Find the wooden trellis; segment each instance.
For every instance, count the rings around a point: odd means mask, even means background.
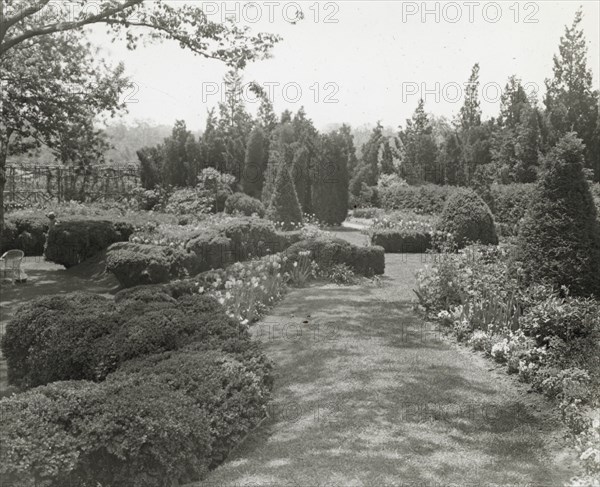
[[[4,202],[31,205],[41,204],[51,201],[61,201],[75,200],[89,202],[103,200],[119,200],[131,195],[131,190],[139,184],[139,170],[136,164],[128,164],[119,166],[95,166],[85,169],[73,167],[56,165],[51,166],[41,165],[10,165],[6,167],[6,182],[4,192]]]

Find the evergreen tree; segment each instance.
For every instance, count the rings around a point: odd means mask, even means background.
[[[287,165],[281,157],[279,164],[273,192],[267,212],[267,218],[275,222],[285,230],[291,230],[297,227],[303,221],[301,209],[296,190]]]
[[[242,176],[242,188],[245,193],[255,198],[260,198],[262,190],[267,161],[267,155],[265,152],[265,136],[263,130],[260,126],[256,126],[251,132],[246,150],[244,170]]]
[[[202,169],[211,167],[221,172],[225,172],[225,145],[218,126],[218,121],[214,109],[209,110],[206,125],[200,143],[202,165]]]
[[[545,80],[547,91],[545,100],[550,134],[550,142],[554,143],[567,132],[575,131],[582,140],[585,146],[585,166],[594,170],[595,176],[595,181],[600,181],[600,156],[598,139],[595,135],[595,130],[598,113],[598,91],[593,88],[593,77],[591,69],[587,65],[587,53],[586,40],[580,24],[582,20],[582,12],[580,8],[576,13],[573,23],[570,27],[565,27],[565,34],[560,38],[559,53],[553,57],[553,78]]]
[[[541,149],[541,136],[539,124],[539,113],[533,102],[529,100],[521,83],[515,76],[511,76],[502,94],[500,115],[498,119],[498,126],[492,135],[491,150],[492,158],[499,180],[504,183],[514,182],[526,183],[535,181],[539,162],[539,153]]]
[[[383,125],[378,121],[368,140],[362,147],[361,153],[362,153],[360,161],[356,167],[350,183],[350,191],[354,196],[358,196],[364,186],[370,187],[376,185],[379,177],[379,152],[383,139]]]
[[[178,187],[194,186],[196,183],[196,176],[198,172],[198,167],[200,163],[200,153],[193,135],[187,129],[184,121],[178,120],[175,124],[171,136],[165,139],[163,146],[164,160],[164,164],[162,172],[163,180],[163,184]]]
[[[312,213],[311,194],[311,189],[312,177],[310,163],[309,161],[310,157],[309,151],[307,147],[300,144],[294,154],[292,169],[292,176],[300,204],[303,212],[306,213]]]
[[[348,166],[349,153],[345,136],[340,130],[324,135],[322,139],[318,177],[315,178],[312,195],[312,202],[313,210],[318,219],[331,225],[339,225],[347,218],[349,196],[348,187],[349,183]]]
[[[481,125],[481,112],[478,92],[479,90],[479,64],[477,63],[473,66],[465,91],[465,98],[464,103],[460,110],[457,122],[460,127],[464,130]]]
[[[400,132],[400,137],[404,147],[400,176],[410,184],[417,184],[424,181],[433,182],[441,182],[437,165],[438,159],[438,149],[432,131],[432,127],[428,117],[424,109],[424,100],[420,99],[417,107],[411,119],[406,120],[406,129]]]
[[[451,185],[465,185],[466,181],[464,171],[462,155],[462,149],[459,138],[456,132],[449,132],[445,137],[439,155],[439,166],[444,176],[444,183]]]
[[[225,96],[225,100],[219,103],[219,120],[218,124],[220,133],[224,143],[224,154],[223,154],[225,165],[224,172],[232,174],[241,180],[241,175],[243,171],[247,141],[252,127],[252,120],[250,115],[246,110],[242,96],[243,92],[243,85],[241,73],[236,70],[231,70],[224,76]]]
[[[600,232],[595,205],[583,171],[584,149],[582,142],[574,133],[567,133],[546,156],[542,173],[526,216],[520,227],[519,244],[526,283],[545,281],[557,287],[567,286],[573,295],[582,296],[593,295],[600,298]]]

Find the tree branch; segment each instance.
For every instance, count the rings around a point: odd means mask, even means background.
[[[74,30],[90,24],[102,22],[106,20],[112,16],[120,13],[143,2],[143,0],[127,0],[124,4],[111,8],[105,10],[99,13],[77,21],[65,22],[61,22],[44,26],[30,30],[7,40],[0,45],[0,56],[15,46],[31,38],[61,31]],[[30,15],[36,12],[31,12]]]

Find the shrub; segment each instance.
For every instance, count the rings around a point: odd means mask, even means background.
[[[192,398],[149,375],[142,381],[127,377],[97,385],[86,381],[60,382],[15,395],[0,402],[0,418],[4,439],[0,450],[0,473],[4,481],[12,485],[60,487],[67,485],[89,486],[104,485],[126,485],[134,487],[160,487],[199,478],[205,474],[210,460],[210,431],[209,420],[204,411],[198,411]]]
[[[432,237],[431,233],[422,232],[412,233],[408,233],[400,229],[391,228],[389,229],[378,229],[374,230],[370,233],[371,243],[382,247],[387,253],[424,253],[431,248],[432,242]]]
[[[335,238],[332,239],[320,237],[315,239],[305,240],[292,245],[285,251],[285,255],[289,258],[289,262],[298,261],[300,252],[310,251],[310,257],[317,262],[321,270],[326,270],[337,264],[346,264],[357,274],[368,276],[375,274],[383,274],[385,266],[384,249],[378,246],[366,247],[358,247],[344,240]]]
[[[535,186],[535,184],[516,184],[505,184],[507,185],[494,184],[490,187],[493,201],[493,211],[495,221],[507,225],[516,226],[524,216],[530,203]]]
[[[322,135],[319,165],[317,169],[318,173],[314,179],[312,187],[312,208],[318,220],[330,225],[340,225],[346,218],[348,213],[349,193],[348,157],[346,143],[343,135],[339,132]]]
[[[557,337],[566,342],[571,343],[579,339],[588,339],[596,331],[600,331],[600,305],[596,300],[569,297],[563,298],[556,295],[552,295],[529,309],[521,320],[521,326],[526,333],[536,339],[539,345],[547,345],[553,337]]]
[[[498,238],[496,233],[494,219],[488,206],[473,190],[461,190],[456,192],[449,197],[440,220],[440,230],[445,233],[451,233],[455,241],[459,247],[464,247],[467,242],[478,242],[484,244],[498,244]]]
[[[248,337],[247,331],[236,321],[229,318],[214,298],[197,295],[183,295],[173,303],[166,300],[144,301],[139,299],[121,300],[117,303],[110,299],[88,294],[72,293],[72,294],[39,298],[21,307],[6,328],[6,332],[2,339],[2,350],[7,362],[9,383],[23,387],[30,387],[60,380],[78,379],[101,380],[127,360],[154,353],[178,349],[194,341],[201,341],[209,348],[218,349],[227,339]]]
[[[193,399],[196,410],[209,419],[209,428],[211,440],[211,467],[223,461],[232,447],[238,444],[243,438],[266,415],[266,404],[270,396],[270,389],[257,374],[235,358],[216,351],[183,350],[154,355],[128,363],[116,373],[109,377],[107,381],[127,379],[136,383],[142,384],[147,380],[156,377],[158,381],[172,390],[182,392]]]
[[[375,218],[382,214],[383,210],[376,208],[357,208],[352,211],[352,216],[356,218],[361,218],[370,219]]]
[[[580,139],[571,133],[564,136],[549,153],[545,160],[545,165],[529,209],[520,230],[519,241],[522,264],[526,283],[541,281],[547,282],[557,287],[567,286],[572,294],[578,296],[595,295],[600,297],[600,231],[595,207],[591,193],[583,172],[583,146]]]
[[[49,226],[49,220],[42,211],[23,210],[12,213],[6,216],[5,225],[2,237],[2,243],[0,246],[0,254],[11,249],[19,249],[24,251],[28,255],[42,255],[44,251],[44,247]]]
[[[266,214],[268,219],[277,223],[284,230],[291,230],[295,229],[296,225],[303,222],[302,212],[294,184],[288,169],[283,161],[281,162],[278,169],[275,184],[274,191]]]
[[[244,193],[254,198],[260,198],[262,190],[268,155],[265,150],[268,144],[263,130],[260,126],[256,126],[250,134],[246,149],[243,174],[241,178],[241,182]]]
[[[165,212],[178,215],[183,214],[192,214],[196,215],[203,214],[207,214],[215,211],[215,204],[213,195],[208,195],[200,188],[185,188],[176,190],[169,196],[165,206]]]
[[[398,184],[381,188],[379,192],[379,198],[382,207],[389,210],[393,209],[397,209],[414,211],[419,213],[432,214],[440,213],[443,209],[447,198],[456,191],[456,188],[451,186],[439,186],[431,184],[420,186],[405,186]]]
[[[230,214],[239,213],[248,216],[256,215],[261,218],[265,216],[265,208],[261,201],[242,193],[235,193],[228,197],[225,203],[225,212]]]
[[[197,273],[199,269],[199,263],[196,255],[187,251],[163,246],[154,245],[136,244],[128,242],[120,242],[110,246],[107,253],[106,262],[106,270],[113,273],[117,278],[122,286],[129,287],[144,284],[152,284],[166,282],[173,279],[180,278]]]
[[[134,229],[132,225],[124,222],[114,222],[103,220],[70,220],[57,222],[49,231],[44,254],[46,260],[69,267],[76,265],[109,247],[113,243],[127,241]]]

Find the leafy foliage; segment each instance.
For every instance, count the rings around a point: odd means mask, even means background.
[[[521,258],[527,282],[546,281],[557,287],[567,286],[573,295],[580,296],[595,294],[600,296],[600,234],[595,205],[587,182],[583,173],[583,145],[574,133],[570,133],[563,137],[546,157],[544,170],[519,234]]]
[[[498,239],[495,228],[495,224],[493,216],[488,206],[474,191],[463,190],[456,192],[450,196],[442,213],[440,220],[440,230],[446,233],[450,233],[453,237],[455,241],[460,247],[464,246],[467,242],[479,242],[485,244],[498,244]]]
[[[277,223],[285,230],[290,230],[295,228],[296,224],[301,223],[303,219],[302,213],[295,188],[287,166],[282,162],[279,167],[274,190],[266,215],[268,219]]]

